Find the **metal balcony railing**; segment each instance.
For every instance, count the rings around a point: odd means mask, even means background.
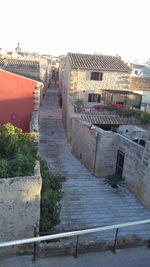
[[[66,237],[77,236],[77,240],[76,247],[75,257],[77,257],[78,241],[80,235],[92,233],[99,232],[116,229],[115,239],[114,241],[114,245],[112,249],[113,252],[115,253],[117,241],[118,233],[119,229],[122,228],[138,225],[142,224],[146,224],[150,223],[150,219],[146,219],[148,220],[144,220],[126,223],[113,225],[109,226],[98,227],[85,229],[67,232],[61,233],[53,234],[42,236],[35,237],[37,236],[35,235],[39,235],[44,233],[37,232],[36,229],[36,223],[34,226],[34,237],[20,240],[8,241],[4,242],[0,242],[0,248],[2,248],[10,246],[20,245],[30,243],[34,243],[34,248],[33,259],[35,262],[36,258],[36,243],[38,242],[50,240],[58,239]]]

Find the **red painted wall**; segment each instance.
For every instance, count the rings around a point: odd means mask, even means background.
[[[32,113],[34,110],[34,96],[35,88],[37,84],[37,82],[25,78],[11,73],[0,70],[0,124],[4,124],[10,121],[13,125],[23,129],[24,133],[29,131],[29,124],[31,117]]]

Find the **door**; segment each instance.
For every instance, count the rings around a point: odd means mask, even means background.
[[[116,172],[115,173],[120,176],[122,177],[123,170],[124,160],[125,155],[122,151],[118,150],[117,158],[116,167]]]

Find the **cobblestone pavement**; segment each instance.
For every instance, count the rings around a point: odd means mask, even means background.
[[[92,227],[111,225],[119,223],[124,223],[134,221],[142,220],[150,218],[150,212],[125,188],[118,192],[115,192],[104,184],[104,179],[98,179],[91,174],[71,153],[71,148],[66,139],[62,123],[62,114],[58,104],[58,98],[57,87],[51,84],[51,88],[47,92],[42,106],[40,112],[40,134],[39,153],[42,158],[46,159],[52,170],[54,172],[60,173],[66,177],[66,180],[63,184],[63,197],[61,203],[62,205],[60,217],[61,217],[61,222],[58,228],[62,230],[76,229],[80,229]],[[138,226],[130,227],[119,230],[119,234],[123,236],[132,235],[136,234],[140,237],[148,239],[150,232],[150,225],[140,225]],[[114,239],[114,231],[108,231],[102,234],[93,234],[87,238],[93,238]],[[86,238],[84,234],[81,240]]]

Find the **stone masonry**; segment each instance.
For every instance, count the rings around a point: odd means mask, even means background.
[[[85,105],[90,104],[88,101],[88,94],[90,93],[101,94],[103,89],[112,90],[127,90],[129,89],[130,81],[129,79],[130,77],[129,73],[117,72],[103,71],[103,80],[101,81],[95,81],[90,79],[91,71],[89,70],[71,70],[70,81],[70,97],[74,99],[78,98],[83,99]],[[91,104],[94,105],[94,103]]]
[[[39,163],[37,162],[34,172],[34,176],[25,177],[1,178],[0,181],[0,212],[1,216],[0,225],[0,240],[3,241],[13,240],[32,237],[33,235],[33,224],[35,223],[39,226],[40,214],[40,195],[42,183],[40,172]]]
[[[142,130],[140,137],[146,140],[146,146],[144,147],[134,142],[128,138],[119,134],[108,131],[105,131],[100,128],[93,126],[89,123],[84,122],[77,119],[72,119],[72,151],[81,162],[97,177],[105,177],[111,174],[115,173],[117,157],[117,152],[120,151],[124,153],[125,155],[123,170],[123,176],[126,180],[128,188],[142,201],[144,205],[150,209],[150,197],[149,193],[150,185],[150,133],[148,136],[148,132]]]
[[[67,138],[70,142],[71,138],[71,128],[72,130],[71,122],[71,118],[74,117],[72,112],[70,112],[70,107],[73,102],[77,99],[82,99],[85,106],[92,106],[97,104],[97,102],[88,102],[88,98],[89,94],[98,94],[102,95],[103,90],[130,90],[130,72],[128,69],[120,71],[120,69],[112,70],[107,70],[107,68],[99,69],[95,69],[91,67],[86,69],[82,68],[73,68],[70,63],[68,55],[67,56],[64,73],[63,80],[64,78],[63,85],[62,95],[63,103],[62,107],[63,111],[63,122],[65,130],[66,130]],[[102,72],[103,76],[102,80],[91,80],[91,72],[97,72]],[[101,96],[101,100],[99,104],[105,104]],[[116,63],[114,63],[115,68],[116,67]],[[105,55],[104,60],[105,62]]]

